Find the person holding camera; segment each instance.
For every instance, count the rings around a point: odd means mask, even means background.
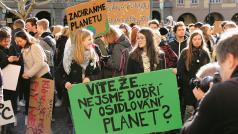
[[[238,89],[237,91],[238,83],[238,43],[237,45],[238,39],[238,29],[234,29],[234,30],[227,32],[222,36],[220,41],[216,49],[217,53],[217,59],[220,66],[220,71],[222,82],[216,84],[212,86],[211,90],[207,93],[200,103],[198,111],[193,118],[184,124],[184,126],[181,132],[183,134],[225,134],[223,133],[230,134],[238,134],[238,106],[237,108],[238,101]]]
[[[220,74],[220,68],[216,61],[213,63],[209,63],[201,67],[196,74],[196,78],[192,79],[191,78],[190,85],[192,88],[193,94],[197,100],[198,102],[204,97],[206,92],[212,87],[212,85],[221,81]]]
[[[186,48],[182,51],[178,61],[177,67],[178,83],[178,84],[180,88],[180,92],[182,103],[181,101],[182,116],[184,120],[184,121],[189,118],[192,114],[196,106],[197,102],[192,92],[192,88],[190,87],[189,82],[192,78],[194,78],[196,73],[199,69],[202,66],[210,62],[210,57],[208,49],[206,48],[206,44],[204,40],[202,32],[199,30],[195,30],[191,35],[188,40],[188,44]]]

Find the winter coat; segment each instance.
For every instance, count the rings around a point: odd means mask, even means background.
[[[66,83],[66,82],[70,82],[71,84],[75,84],[82,83],[83,79],[82,78],[83,70],[82,66],[76,63],[73,59],[73,48],[70,40],[69,39],[66,43],[65,47],[64,56],[62,61],[58,66],[56,69],[56,81],[58,81],[60,86],[64,88]],[[85,70],[85,77],[87,77],[91,80],[89,81],[97,80],[101,78],[101,73],[100,75],[101,69],[99,61],[94,62],[91,60],[90,60]],[[96,53],[95,47],[93,47],[93,51],[95,51]]]
[[[132,74],[143,73],[144,71],[144,69],[142,57],[141,55],[138,62],[133,56],[133,54],[136,54],[132,52],[129,57],[127,65],[127,74]],[[165,61],[165,55],[164,53],[160,53],[159,56],[159,65],[156,65],[156,69],[152,69],[151,71],[159,70],[164,69],[166,68]]]
[[[199,69],[202,66],[210,62],[210,58],[208,52],[202,49],[198,49],[194,47],[193,46],[193,50],[192,63],[189,70],[186,69],[186,67],[185,62],[187,57],[186,53],[188,50],[189,49],[184,49],[181,53],[181,55],[178,61],[177,69],[178,81],[179,87],[182,89],[180,89],[186,105],[194,105],[196,104],[196,100],[192,92],[192,90],[189,84],[190,80],[193,78],[195,78],[196,73]]]
[[[66,41],[68,40],[68,37],[66,36],[60,36],[56,42],[56,57],[55,55],[56,58],[55,63],[55,67],[59,65],[63,58]]]
[[[2,68],[2,69],[7,66],[10,62],[8,61],[9,51],[9,50],[0,45],[0,68]]]
[[[127,48],[129,52],[132,48],[132,47],[127,37],[126,37],[123,33],[115,44],[110,44],[108,47],[108,53],[110,56],[110,57],[107,61],[105,65],[105,66],[102,71],[103,71],[104,78],[108,78],[112,77],[119,76],[121,75],[119,71],[120,67],[122,52],[123,50]]]
[[[209,90],[203,99],[200,103],[198,110],[194,117],[187,121],[184,126],[181,132],[181,134],[237,134],[238,132],[238,96],[237,98],[238,90],[237,91],[238,83],[238,65],[237,67],[232,74],[230,80],[213,85],[212,89]]]
[[[71,70],[69,74],[66,73],[63,67],[63,62],[60,63],[56,70],[56,78],[59,83],[61,87],[64,87],[66,83],[66,82],[70,82],[71,84],[75,84],[82,83],[83,79],[82,78],[82,72],[83,68],[78,64],[74,61],[72,61],[71,66]],[[89,81],[97,80],[101,78],[100,75],[100,67],[98,63],[97,64],[96,68],[94,68],[91,64],[91,60],[90,62],[87,66],[85,73],[85,77],[87,77],[91,80]]]
[[[33,44],[28,48],[23,48],[22,53],[23,53],[24,67],[24,73],[25,73],[30,77],[34,77],[38,78],[49,72],[50,72],[48,64],[46,62],[46,56],[43,49],[42,48],[39,44]]]
[[[176,68],[177,66],[177,62],[178,58],[175,52],[172,50],[170,45],[168,45],[167,41],[164,41],[162,40],[159,45],[159,46],[163,51],[165,54],[166,68]]]
[[[13,62],[13,64],[18,65],[20,65],[21,66],[20,77],[23,73],[24,67],[24,63],[22,55],[20,46],[18,46],[15,42],[15,34],[20,31],[24,31],[22,30],[24,29],[18,28],[12,31],[12,35],[11,44],[9,48],[9,56],[17,56],[19,57],[19,61],[15,62]]]

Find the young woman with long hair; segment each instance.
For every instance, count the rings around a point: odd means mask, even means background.
[[[72,84],[85,83],[95,80],[100,79],[101,77],[100,72],[100,68],[99,57],[95,49],[95,44],[93,44],[93,33],[90,31],[86,29],[78,29],[75,34],[74,38],[69,38],[66,44],[64,52],[63,60],[59,65],[56,70],[56,79],[62,87],[63,86],[66,90],[70,90],[72,86]],[[69,97],[70,96],[66,95],[65,98],[67,108],[67,112],[70,108]],[[70,112],[68,112],[68,115],[69,123],[71,123]]]
[[[127,67],[127,74],[131,74],[147,72],[163,69],[165,68],[165,58],[164,53],[161,52],[155,41],[154,35],[151,29],[143,28],[138,32],[137,37],[137,43],[138,45],[130,55],[128,60]]]
[[[95,50],[93,42],[93,33],[90,31],[86,29],[80,29],[76,31],[75,36],[72,40],[74,40],[75,44],[71,44],[70,40],[67,41],[65,48],[63,60],[63,64],[59,66],[59,71],[62,72],[57,74],[62,74],[65,72],[66,74],[61,81],[66,89],[70,89],[72,86],[72,84],[90,82],[91,80],[95,80],[100,78],[98,74],[100,73],[100,70],[99,57]]]
[[[15,41],[17,45],[21,48],[22,55],[23,57],[24,67],[24,71],[22,75],[24,83],[24,94],[26,103],[25,106],[25,115],[29,115],[28,114],[29,101],[30,93],[30,80],[37,78],[41,78],[52,79],[49,66],[46,62],[46,57],[45,53],[43,49],[33,37],[25,31],[20,31],[15,34]],[[27,116],[25,118],[25,124],[27,124]]]
[[[183,106],[182,107],[182,115],[183,113],[184,115],[186,106],[195,108],[196,106],[196,102],[197,102],[192,92],[192,87],[190,87],[189,83],[191,79],[196,77],[195,76],[196,72],[198,71],[200,67],[210,62],[210,55],[208,50],[206,46],[206,43],[203,36],[202,31],[198,30],[195,30],[190,36],[188,42],[187,47],[183,50],[182,51],[178,61],[177,69],[178,79],[178,83],[180,88],[180,92],[183,102],[181,102]],[[194,111],[192,110],[190,109],[190,111]]]

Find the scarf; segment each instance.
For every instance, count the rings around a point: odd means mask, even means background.
[[[73,58],[74,53],[73,49],[73,45],[75,44],[72,44],[70,39],[68,39],[65,46],[63,61],[63,66],[65,71],[69,76],[69,74],[71,70],[71,66]],[[90,62],[90,65],[94,67],[95,68],[96,68],[96,64],[98,60],[99,61],[98,55],[96,53],[93,47],[89,48],[91,49],[85,51],[84,54],[84,62],[81,64],[79,65],[83,68],[83,72],[85,71],[89,63]],[[91,63],[90,61],[91,60]]]

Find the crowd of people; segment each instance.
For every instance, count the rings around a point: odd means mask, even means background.
[[[5,26],[0,28],[0,68],[3,69],[9,64],[15,64],[21,66],[20,77],[19,77],[16,91],[4,90],[3,94],[4,100],[11,100],[15,115],[18,111],[18,105],[25,106],[25,122],[27,122],[27,117],[29,104],[30,82],[36,78],[43,78],[55,80],[55,97],[54,106],[59,107],[63,102],[70,107],[67,91],[71,89],[72,84],[85,83],[95,80],[104,79],[123,75],[149,72],[168,68],[172,68],[173,72],[177,79],[180,102],[182,120],[185,125],[181,132],[185,134],[220,133],[237,133],[238,129],[237,108],[230,110],[229,105],[236,105],[238,90],[235,90],[237,85],[237,74],[238,54],[237,34],[230,31],[238,26],[233,21],[224,21],[221,25],[223,31],[220,33],[214,33],[214,27],[200,22],[193,24],[186,25],[182,22],[172,22],[165,25],[160,24],[157,20],[150,20],[147,27],[143,27],[132,23],[130,25],[123,23],[118,26],[110,25],[107,33],[98,37],[88,30],[83,28],[76,31],[75,36],[69,37],[70,32],[68,26],[55,25],[50,27],[47,19],[38,20],[37,18],[34,17],[24,20],[19,19],[13,22],[13,29]],[[202,82],[208,79],[207,76],[213,77],[213,81],[208,81],[208,90],[203,89]],[[213,85],[214,79],[214,75],[217,71],[223,81],[229,80],[223,83],[220,79]],[[15,124],[10,124],[4,129],[11,129]],[[179,133],[180,129],[166,133]],[[223,33],[228,33],[229,37],[222,37]],[[226,113],[226,109],[231,113]],[[170,22],[172,16],[169,16]],[[0,83],[2,86],[2,78]]]

